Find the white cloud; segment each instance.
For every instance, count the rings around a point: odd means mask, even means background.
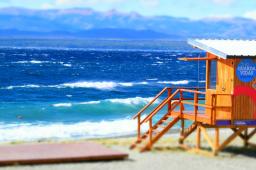
[[[73,5],[78,5],[85,6],[92,5],[107,4],[111,4],[120,3],[124,1],[125,0],[103,0],[105,1],[99,0],[55,0],[55,4],[58,5],[64,6]]]
[[[54,5],[49,3],[43,3],[41,6],[42,9],[50,9],[54,8]]]
[[[234,0],[211,0],[213,3],[223,5],[231,5],[229,4],[233,3]]]
[[[249,11],[244,14],[244,17],[256,20],[256,10],[252,11]]]
[[[155,8],[156,7],[160,4],[159,0],[139,0],[142,5],[142,6],[151,8]]]

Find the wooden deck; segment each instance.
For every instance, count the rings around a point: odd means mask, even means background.
[[[74,143],[62,144],[58,143],[54,144],[26,144],[12,145],[0,146],[0,165],[26,164],[37,164],[54,163],[71,162],[86,161],[119,160],[127,158],[128,154],[112,150],[101,145],[90,142],[85,142],[81,143]]]

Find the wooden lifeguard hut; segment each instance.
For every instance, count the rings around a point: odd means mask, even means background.
[[[249,140],[256,134],[256,41],[238,40],[205,40],[196,39],[187,41],[189,44],[206,52],[206,56],[202,58],[180,58],[180,60],[187,61],[206,61],[206,86],[203,88],[172,88],[166,87],[149,103],[133,117],[138,123],[138,133],[137,140],[131,145],[131,149],[138,147],[142,151],[150,150],[155,143],[165,134],[178,123],[181,129],[179,142],[183,147],[185,139],[196,130],[196,150],[200,150],[201,146],[200,142],[202,134],[210,146],[215,155],[224,148],[237,137],[241,138],[246,146],[253,145]],[[220,143],[220,129],[231,129],[233,132],[229,137]],[[152,110],[149,114],[145,114],[145,111],[161,99],[164,94],[166,96]],[[209,136],[207,129],[214,128],[213,135]],[[145,127],[145,123],[148,130],[141,132],[141,126]],[[185,126],[185,119],[192,123],[188,126]]]

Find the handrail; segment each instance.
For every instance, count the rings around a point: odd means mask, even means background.
[[[180,90],[178,88],[173,94],[166,99],[152,112],[150,113],[152,114],[150,114],[142,121],[141,122],[142,125],[143,123],[148,121],[161,109],[176,95]]]
[[[192,90],[187,90],[190,89],[206,89],[203,87],[177,87],[173,86],[175,87],[166,87],[155,96],[152,100],[153,101],[151,101],[145,106],[135,115],[131,118],[134,119],[135,119],[142,113],[150,106],[155,102],[157,98],[158,98],[168,89],[180,89],[184,91],[194,91]]]
[[[212,106],[203,104],[196,103],[185,101],[181,101],[182,104],[186,104],[195,106],[204,107],[209,109],[214,108]]]
[[[222,93],[214,93],[210,95],[227,95],[230,96],[228,95],[232,96],[234,94]]]
[[[157,94],[154,98],[154,100],[153,98],[151,102],[150,102],[145,106],[134,116],[133,115],[133,119],[135,119],[143,112],[151,105],[157,100],[155,99],[158,99],[168,88],[169,87],[165,87],[164,89]]]
[[[181,89],[179,90],[183,92],[187,92],[194,93],[201,94],[205,95],[206,93],[207,92],[198,91],[185,89]]]

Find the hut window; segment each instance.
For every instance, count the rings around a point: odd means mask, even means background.
[[[212,89],[216,89],[216,85],[217,73],[217,61],[215,60],[211,60],[209,64],[210,68],[209,66],[209,88]]]

